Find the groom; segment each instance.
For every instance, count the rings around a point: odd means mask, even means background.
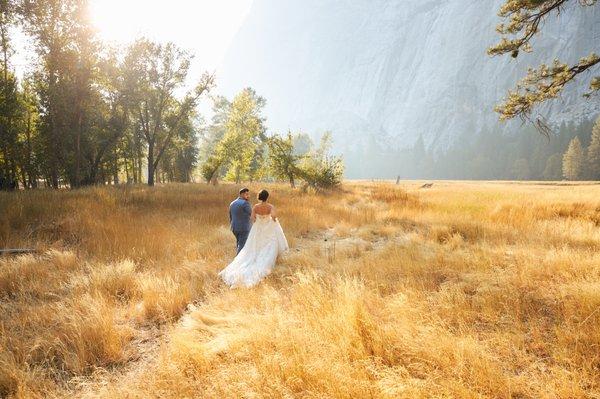
[[[249,188],[242,188],[239,192],[239,197],[230,204],[229,211],[231,229],[237,240],[237,254],[241,251],[245,244],[251,227],[250,218],[252,210],[249,201]]]

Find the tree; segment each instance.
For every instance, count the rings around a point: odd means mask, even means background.
[[[189,181],[196,166],[198,151],[197,128],[194,123],[196,105],[200,96],[213,86],[213,77],[204,73],[195,89],[179,96],[187,75],[191,57],[171,44],[160,45],[141,38],[124,52],[104,44],[96,37],[87,12],[89,0],[0,0],[0,188],[36,187],[41,178],[52,188],[67,186],[74,188],[89,184],[118,184],[123,171],[128,181],[141,182],[143,166],[148,168],[148,183],[152,185],[159,169],[159,178],[166,180]],[[23,28],[33,43],[36,56],[31,71],[21,83],[10,68],[12,49],[11,33],[15,27]]]
[[[579,138],[575,136],[571,141],[568,148],[563,157],[563,176],[569,180],[578,180],[582,178],[584,173],[584,160],[585,162],[584,154]]]
[[[562,157],[560,153],[555,153],[549,157],[546,161],[545,168],[543,172],[543,178],[547,180],[560,180],[562,176]]]
[[[305,155],[297,155],[294,143],[294,137],[289,131],[286,137],[275,135],[269,138],[267,142],[269,150],[269,159],[270,169],[276,178],[287,180],[292,188],[295,188],[295,179],[300,176],[302,172],[299,166],[299,163]]]
[[[331,189],[340,186],[342,182],[344,171],[344,165],[341,157],[327,156],[321,159],[313,158],[301,166],[301,175],[307,186],[319,191],[326,189]]]
[[[196,134],[197,130],[195,126],[192,118],[188,118],[177,127],[173,127],[178,130],[173,140],[172,144],[165,152],[160,164],[160,170],[166,178],[162,180],[182,182],[188,182],[192,181],[192,174],[197,165],[198,157],[198,138]]]
[[[298,133],[293,135],[293,139],[294,155],[306,155],[311,151],[313,147],[313,143],[309,135],[305,133]]]
[[[201,137],[200,154],[200,158],[204,161],[208,160],[215,152],[219,143],[225,135],[226,131],[226,126],[231,110],[231,102],[223,96],[216,96],[212,97],[212,109],[213,114],[211,120],[211,124],[200,130]]]
[[[78,139],[78,145],[82,147],[83,159],[86,164],[84,175],[79,179],[80,172],[77,173],[77,178],[72,186],[86,185],[98,183],[100,172],[106,163],[110,163],[113,171],[113,181],[118,181],[119,160],[115,153],[119,151],[119,142],[129,129],[130,123],[129,106],[126,100],[124,81],[124,65],[120,62],[114,49],[109,49],[106,54],[98,57],[95,77],[95,88],[87,100],[87,108],[85,112],[86,123],[82,124],[81,128],[84,132],[82,141]],[[77,170],[81,169],[78,165]]]
[[[517,160],[513,163],[512,170],[512,175],[514,179],[519,180],[527,180],[531,178],[531,172],[528,160],[523,158]]]
[[[216,185],[218,181],[218,171],[223,165],[224,160],[217,155],[212,155],[202,164],[201,169],[201,174],[205,179],[207,183],[211,183]]]
[[[25,30],[34,40],[38,61],[35,74],[37,94],[40,100],[41,115],[40,128],[41,137],[44,143],[42,156],[47,165],[44,169],[51,187],[58,188],[61,180],[68,171],[68,166],[74,164],[69,156],[76,151],[73,133],[79,126],[81,116],[82,95],[84,88],[77,86],[87,84],[81,80],[84,71],[78,70],[89,66],[88,62],[79,65],[79,52],[83,50],[83,43],[89,39],[85,34],[80,38],[80,33],[85,33],[85,10],[88,3],[84,0],[22,0],[21,11],[25,24]],[[79,152],[75,155],[79,160]],[[73,99],[77,99],[75,105]]]
[[[15,124],[19,108],[18,87],[16,77],[11,73],[9,64],[10,56],[13,50],[9,32],[15,21],[15,8],[12,1],[0,0],[0,50],[2,58],[0,68],[0,77],[1,81],[0,94],[0,189],[11,189],[16,188],[18,179],[18,133]]]
[[[226,126],[231,110],[231,102],[223,96],[212,96],[213,105],[212,108],[213,114],[210,125],[201,130],[201,142],[199,152],[199,156],[202,161],[201,170],[202,175],[208,183],[217,184],[219,178],[226,161],[218,152],[219,144],[223,139],[226,133]]]
[[[592,130],[591,141],[589,146],[587,150],[587,165],[590,179],[595,180],[600,180],[600,115],[596,121],[594,126]]]
[[[244,179],[248,179],[253,169],[256,170],[257,166],[255,161],[262,159],[262,154],[259,150],[261,143],[264,139],[264,119],[261,114],[265,102],[264,98],[258,96],[252,88],[245,88],[234,99],[225,125],[226,129],[225,134],[217,148],[218,158],[227,165],[227,177],[239,184]]]
[[[162,157],[172,141],[181,123],[189,117],[190,113],[194,110],[201,95],[211,89],[214,84],[214,79],[212,75],[204,74],[194,90],[188,92],[182,100],[178,100],[175,95],[176,91],[183,87],[188,74],[191,57],[172,43],[162,44],[154,43],[146,39],[139,39],[129,48],[125,63],[127,69],[129,73],[126,79],[128,89],[127,93],[132,103],[147,149],[148,185],[153,186],[155,179],[155,171]]]
[[[600,56],[592,52],[588,55],[583,57],[574,65],[569,65],[555,59],[551,65],[542,64],[537,68],[531,68],[514,90],[510,90],[504,103],[497,105],[495,109],[503,120],[511,119],[518,116],[529,121],[533,108],[543,102],[557,97],[567,84],[585,72],[591,70],[600,63]],[[597,0],[507,0],[500,9],[499,16],[509,22],[497,25],[497,31],[503,36],[500,42],[487,50],[491,56],[509,54],[516,59],[521,51],[528,52],[532,51],[531,41],[539,31],[545,19],[553,13],[559,13],[566,6],[576,4],[587,7],[597,4]],[[600,90],[600,76],[595,76],[589,81],[590,93]],[[535,123],[543,132],[548,133],[549,129],[539,118]]]
[[[305,182],[307,187],[310,187],[318,191],[325,189],[331,189],[341,185],[344,173],[344,164],[342,158],[338,156],[332,156],[328,154],[332,144],[332,137],[330,132],[326,132],[321,138],[319,147],[303,158],[300,167],[300,175]]]

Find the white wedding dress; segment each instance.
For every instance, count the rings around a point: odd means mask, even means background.
[[[286,238],[279,222],[272,219],[271,215],[256,215],[256,220],[252,226],[244,247],[230,264],[224,269],[219,274],[226,284],[233,288],[238,286],[251,287],[255,285],[271,272],[279,255],[289,248]]]

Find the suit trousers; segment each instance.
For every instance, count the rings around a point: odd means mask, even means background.
[[[237,243],[237,253],[239,254],[246,242],[249,234],[249,231],[234,231],[233,234],[235,235]]]

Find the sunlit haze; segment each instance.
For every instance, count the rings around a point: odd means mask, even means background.
[[[253,0],[172,0],[168,2],[153,0],[91,0],[90,15],[100,37],[107,41],[125,45],[141,35],[160,42],[171,41],[195,55],[192,71],[207,70],[213,71],[217,68],[234,36],[249,10]]]

